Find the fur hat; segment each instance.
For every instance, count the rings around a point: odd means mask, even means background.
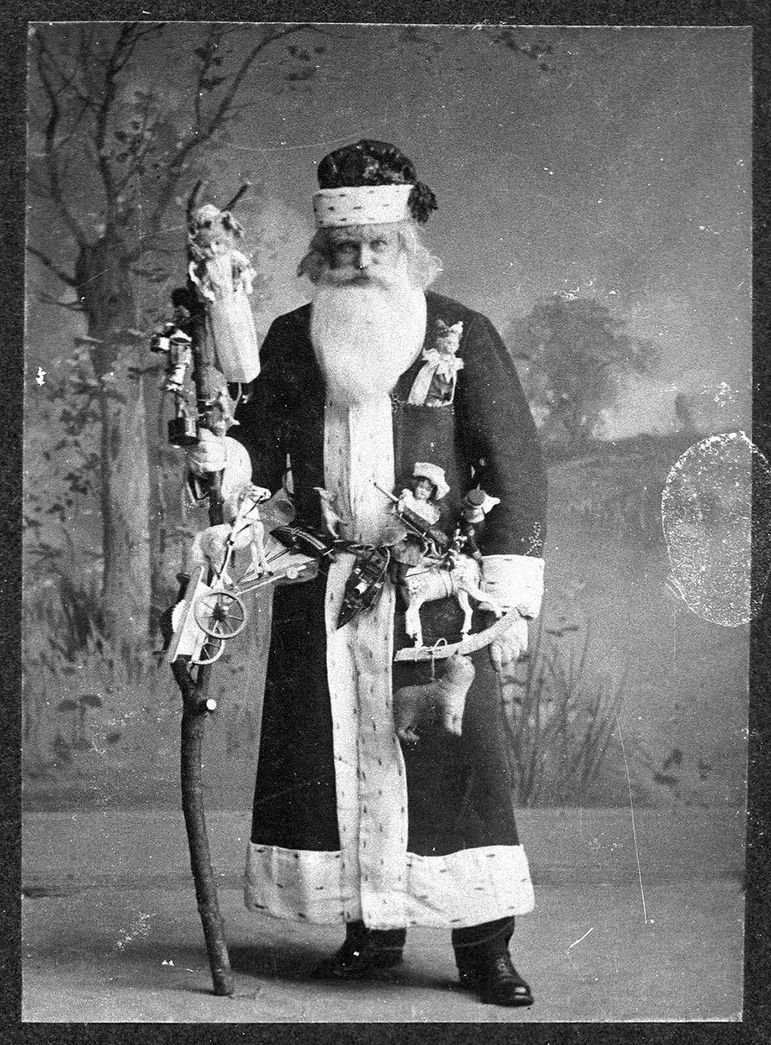
[[[437,205],[435,194],[425,185],[418,181],[413,163],[395,146],[385,142],[364,139],[334,151],[322,159],[318,167],[319,190],[313,200],[316,222],[319,227],[389,223],[410,218],[424,224]]]
[[[413,478],[424,478],[430,481],[436,489],[436,499],[439,500],[445,497],[449,491],[449,486],[446,481],[444,470],[440,467],[431,463],[419,462],[414,465],[413,474]]]

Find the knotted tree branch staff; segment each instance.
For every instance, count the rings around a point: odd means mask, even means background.
[[[232,420],[233,405],[228,392],[228,382],[249,382],[259,373],[258,346],[247,295],[251,288],[251,268],[247,258],[233,247],[242,230],[230,212],[248,187],[244,186],[222,211],[212,205],[198,206],[202,182],[197,183],[188,199],[188,283],[172,295],[174,319],[153,341],[152,349],[168,353],[166,389],[174,396],[175,416],[169,423],[169,438],[173,444],[190,448],[210,436],[223,436]],[[212,664],[221,651],[223,640],[202,631],[190,615],[184,596],[195,591],[188,578],[181,575],[180,603],[166,616],[164,629],[171,669],[183,697],[181,733],[181,793],[195,889],[216,995],[231,995],[234,988],[222,918],[212,870],[201,783],[201,758],[206,719],[217,707],[209,695]],[[222,468],[196,479],[196,497],[208,497],[210,526],[223,524]],[[191,403],[187,370],[192,363],[195,403]],[[213,570],[209,567],[207,581],[211,583]]]

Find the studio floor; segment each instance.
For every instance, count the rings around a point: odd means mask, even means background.
[[[520,817],[536,885],[537,909],[519,920],[512,947],[515,964],[532,985],[536,1003],[530,1009],[504,1009],[483,1004],[457,984],[448,932],[422,929],[410,932],[403,965],[360,983],[330,983],[312,978],[317,962],[340,946],[342,927],[316,927],[254,916],[245,910],[238,878],[249,817],[235,812],[214,813],[208,820],[235,985],[231,998],[214,996],[192,884],[181,817],[172,813],[38,813],[27,815],[24,828],[22,1020],[26,1022],[131,1023],[448,1023],[734,1021],[741,1020],[744,898],[741,886],[741,814],[676,817],[650,812],[639,813],[631,846],[629,821],[616,811],[531,810]]]

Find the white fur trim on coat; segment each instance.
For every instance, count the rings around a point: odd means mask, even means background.
[[[362,919],[368,925],[377,923],[384,915],[403,925],[404,867],[407,842],[407,809],[406,776],[392,711],[391,666],[395,593],[392,584],[386,583],[375,605],[338,629],[337,620],[354,557],[344,553],[330,565],[326,591],[327,667],[333,726],[338,824],[342,854],[340,873],[346,920]],[[385,395],[346,408],[328,401],[325,409],[324,484],[350,522],[344,529],[346,537],[367,543],[378,543],[391,519],[388,502],[378,488],[391,489],[395,482],[391,400]]]
[[[373,895],[364,919],[370,929],[390,929],[416,925],[440,928],[462,928],[506,917],[527,914],[534,909],[534,894],[526,855],[521,845],[467,849],[443,856],[419,856],[406,851],[400,876],[393,876],[392,890],[381,890]],[[344,852],[290,850],[250,843],[247,854],[245,899],[248,909],[277,917],[319,924],[341,923],[360,918],[357,886],[344,871]]]
[[[505,610],[517,609],[522,616],[529,618],[536,618],[540,612],[544,588],[544,560],[538,557],[528,556],[496,554],[483,557],[483,589],[491,595]]]
[[[398,185],[348,187],[323,189],[316,192],[312,199],[317,227],[340,227],[398,222],[410,217],[407,202],[414,186],[410,184]]]

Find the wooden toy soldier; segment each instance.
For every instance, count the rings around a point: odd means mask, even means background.
[[[442,268],[424,245],[418,228],[437,206],[433,192],[417,179],[413,163],[394,145],[365,139],[327,155],[318,166],[319,189],[313,199],[317,230],[298,269],[313,285],[312,302],[274,320],[261,349],[261,374],[217,453],[209,442],[191,452],[191,468],[200,472],[224,465],[227,473],[279,491],[289,457],[297,519],[321,526],[319,486],[335,498],[346,539],[377,547],[393,521],[392,504],[380,491],[393,491],[418,461],[434,465],[446,475],[448,512],[459,518],[466,492],[480,486],[500,500],[478,540],[485,588],[510,614],[513,624],[498,640],[472,655],[474,677],[466,697],[460,735],[437,726],[412,747],[398,741],[391,705],[394,690],[431,681],[431,663],[393,661],[393,649],[410,646],[392,583],[388,579],[375,603],[339,629],[336,622],[353,555],[339,554],[324,576],[276,589],[247,874],[246,903],[254,911],[297,921],[345,926],[345,943],[319,974],[346,979],[399,963],[410,925],[449,929],[461,981],[488,1003],[511,1006],[532,1004],[531,989],[513,967],[508,950],[516,916],[533,910],[533,890],[513,811],[499,672],[527,648],[527,621],[539,613],[543,584],[542,536],[545,532],[545,476],[534,424],[508,351],[487,317],[427,289]],[[457,604],[449,597],[424,606],[427,645],[459,628]]]
[[[499,499],[489,495],[483,490],[477,488],[468,491],[463,500],[462,516],[453,533],[451,544],[451,551],[455,554],[461,553],[471,556],[482,563],[483,557],[479,547],[479,541],[486,516],[490,510],[500,503]]]

